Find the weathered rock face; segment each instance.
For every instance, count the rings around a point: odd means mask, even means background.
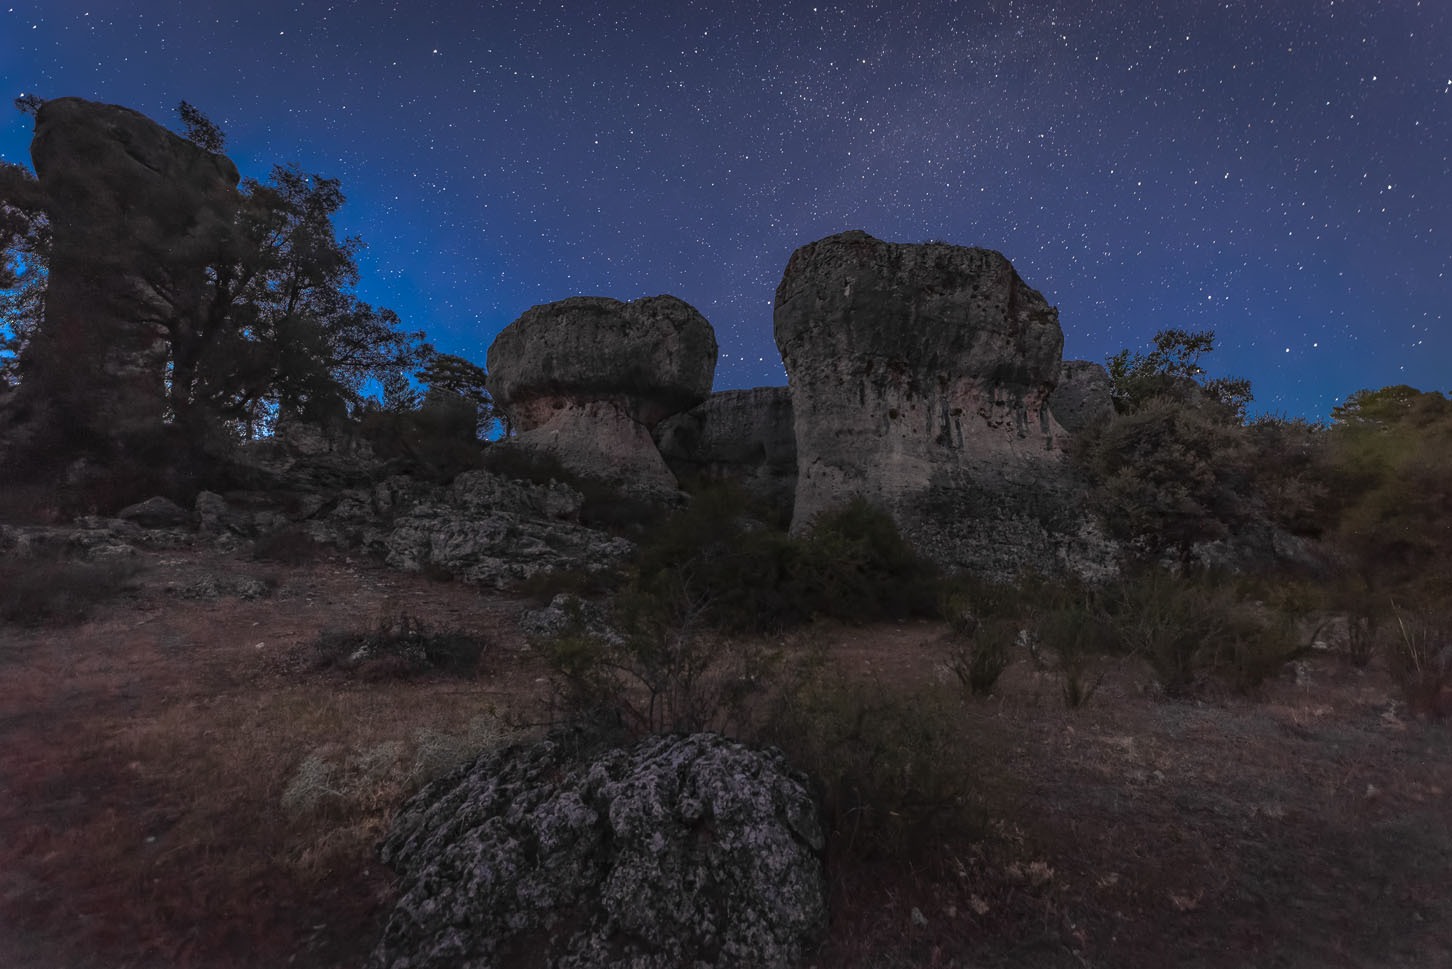
[[[804,246],[793,254],[776,295],[775,336],[790,378],[799,461],[793,527],[857,494],[889,509],[914,545],[946,565],[988,572],[1062,569],[1064,563],[1055,534],[1078,531],[1072,487],[1061,446],[1065,434],[1048,409],[1048,399],[1058,379],[1063,339],[1056,312],[997,252],[932,243],[920,245],[888,244],[861,232],[847,232]]]
[[[11,406],[35,419],[71,425],[67,433],[107,438],[160,427],[164,411],[164,367],[167,348],[160,323],[192,312],[203,295],[204,269],[227,247],[238,200],[238,171],[227,158],[203,150],[132,110],[71,97],[46,101],[38,114],[32,146],[33,163],[46,200],[53,236],[45,319],[34,335],[26,357],[22,399]]]
[[[1069,433],[1076,434],[1088,429],[1102,426],[1112,419],[1114,412],[1111,383],[1107,370],[1096,362],[1075,360],[1062,362],[1058,383],[1049,399],[1049,408],[1055,420]]]
[[[594,570],[611,568],[634,551],[631,542],[574,523],[583,504],[580,494],[564,484],[535,485],[479,470],[463,473],[435,499],[420,501],[395,518],[384,542],[388,565],[407,570],[439,569],[465,582],[500,588],[545,572],[577,569]]]
[[[508,414],[517,432],[514,444],[554,454],[570,470],[639,486],[643,490],[674,490],[677,484],[655,447],[649,431],[664,418],[700,403],[710,391],[717,358],[717,345],[711,325],[690,305],[672,296],[657,296],[626,303],[602,297],[579,297],[533,307],[498,335],[488,353],[489,388],[497,405]]]
[[[542,742],[485,754],[469,767],[425,788],[403,808],[380,852],[401,878],[400,897],[370,964],[375,969],[432,969],[526,965],[560,967],[793,967],[826,927],[825,889],[820,858],[824,838],[817,810],[802,781],[775,752],[754,750],[715,735],[655,736],[630,747],[600,751],[563,733]]]
[[[693,409],[667,419],[657,426],[654,437],[665,461],[677,477],[696,477],[712,480],[733,480],[774,509],[780,509],[783,517],[790,517],[797,474],[797,458],[792,402],[789,389],[782,386],[717,392]]]

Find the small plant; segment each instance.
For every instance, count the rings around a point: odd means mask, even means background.
[[[314,646],[317,667],[339,669],[373,680],[406,677],[429,671],[435,671],[457,676],[473,676],[488,645],[482,637],[460,632],[434,632],[416,617],[400,612],[390,612],[385,606],[374,629],[366,632],[332,631],[323,633]]]
[[[1037,622],[1036,634],[1045,651],[1053,655],[1052,670],[1062,675],[1061,695],[1066,708],[1077,709],[1085,705],[1097,691],[1105,676],[1104,657],[1109,647],[1104,625],[1104,617],[1092,598],[1068,600],[1063,606],[1049,610]]]
[[[1389,650],[1389,666],[1403,688],[1409,707],[1415,712],[1440,719],[1452,715],[1452,615],[1427,610],[1421,611],[1406,609],[1392,602],[1396,633]]]
[[[948,666],[963,688],[976,697],[991,695],[1001,675],[1011,662],[1011,648],[1017,640],[1019,629],[1017,622],[1001,619],[993,619],[976,623],[967,634],[961,631],[961,622],[953,624],[956,636],[949,650]]]
[[[677,574],[667,574],[625,596],[612,615],[612,629],[593,628],[579,608],[562,634],[536,642],[551,670],[557,702],[567,719],[589,719],[620,723],[634,733],[725,731],[748,721],[752,702],[765,694],[780,659],[779,652],[751,639],[726,639],[711,631],[702,620],[710,612],[710,600],[697,598]]]

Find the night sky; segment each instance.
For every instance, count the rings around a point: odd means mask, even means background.
[[[574,2],[570,3],[120,2],[116,0],[0,0],[0,93],[82,97],[130,106],[176,129],[175,104],[188,99],[227,132],[227,151],[245,175],[261,178],[278,162],[339,178],[349,198],[339,228],[364,238],[362,298],[393,309],[442,349],[482,362],[493,335],[531,305],[575,295],[641,296],[670,292],[697,306],[715,326],[721,346],[716,389],[786,383],[771,328],[771,297],[794,247],[854,227],[894,242],[941,241],[999,249],[1060,310],[1068,357],[1099,360],[1170,325],[1218,332],[1211,372],[1252,378],[1257,411],[1322,418],[1350,391],[1395,383],[1452,390],[1452,2],[1442,0],[1134,0],[907,2]],[[29,163],[30,118],[0,109],[0,158]]]

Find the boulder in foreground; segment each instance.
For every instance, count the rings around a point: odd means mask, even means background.
[[[576,733],[558,731],[542,742],[486,753],[468,767],[427,787],[406,804],[381,848],[381,856],[401,877],[400,896],[369,966],[373,969],[439,969],[525,966],[578,967],[756,967],[792,967],[821,937],[827,921],[821,855],[824,839],[817,808],[804,783],[775,751],[753,749],[716,735],[654,736],[626,748],[601,749]]]

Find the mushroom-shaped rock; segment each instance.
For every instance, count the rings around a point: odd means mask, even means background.
[[[603,297],[577,297],[531,308],[499,334],[488,352],[489,390],[517,430],[516,446],[551,452],[568,468],[580,473],[619,480],[646,489],[675,488],[677,483],[657,451],[649,431],[664,418],[699,404],[709,394],[717,358],[717,343],[710,323],[690,305],[675,297],[664,295],[625,302]]]
[[[822,863],[823,827],[806,783],[775,751],[754,749],[716,735],[654,736],[631,747],[605,748],[571,731],[558,731],[544,741],[484,754],[470,766],[427,787],[404,806],[379,854],[400,876],[400,895],[370,964],[371,969],[450,969],[461,966],[679,967],[792,967],[820,937],[827,919]]]
[[[797,529],[825,510],[857,494],[886,508],[918,549],[947,565],[994,573],[1029,568],[1054,570],[1061,562],[1051,533],[1066,528],[1073,501],[1064,491],[1068,475],[1060,445],[1065,433],[1051,415],[1047,401],[1058,379],[1063,339],[1056,310],[996,251],[943,244],[891,244],[853,230],[799,248],[791,258],[776,294],[775,333],[791,385],[799,469],[793,523]]]

